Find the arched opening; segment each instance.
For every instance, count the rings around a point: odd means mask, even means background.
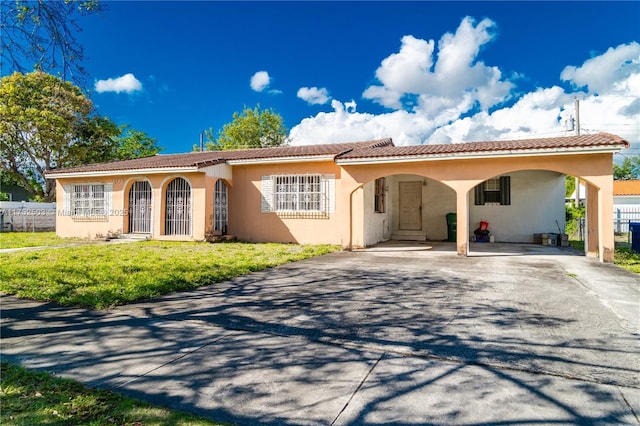
[[[216,181],[214,191],[214,207],[213,230],[216,235],[227,235],[228,217],[228,188],[225,182],[221,179]]]
[[[469,236],[472,242],[536,243],[536,235],[553,234],[554,240],[565,233],[565,179],[563,173],[539,169],[537,170],[518,170],[490,177],[476,186],[470,191],[469,210]]]
[[[174,179],[167,185],[165,199],[165,235],[191,235],[191,212],[191,185],[184,179],[179,177]]]
[[[152,191],[149,182],[145,181],[134,181],[129,190],[128,201],[128,229],[129,233],[151,233],[152,207]]]
[[[421,175],[411,174],[395,174],[375,178],[362,186],[361,195],[355,193],[354,203],[357,210],[362,210],[362,221],[354,221],[354,245],[370,246],[387,240],[410,241],[455,241],[455,235],[449,235],[447,220],[447,214],[456,212],[456,195],[454,190],[445,184]],[[362,231],[360,231],[358,223],[362,223]]]

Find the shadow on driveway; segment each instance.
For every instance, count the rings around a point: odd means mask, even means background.
[[[422,251],[375,250],[337,253],[282,266],[197,290],[172,294],[158,299],[100,312],[2,298],[2,357],[32,368],[44,369],[100,387],[108,387],[156,403],[239,424],[269,425],[328,424],[637,424],[640,405],[640,352],[637,333],[624,328],[616,315],[553,256],[494,256],[465,258],[439,253],[424,256]],[[599,265],[583,257],[573,256],[586,273]]]

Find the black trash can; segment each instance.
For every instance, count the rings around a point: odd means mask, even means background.
[[[447,230],[447,234],[448,236],[447,241],[452,242],[456,242],[457,238],[457,217],[456,213],[448,213],[447,215],[446,213]]]
[[[631,250],[637,253],[640,253],[640,222],[630,222],[629,224],[629,228],[631,232]]]

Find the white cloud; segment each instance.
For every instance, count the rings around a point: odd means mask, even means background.
[[[270,85],[271,79],[267,71],[258,71],[251,77],[250,84],[251,87],[254,91],[261,92]]]
[[[329,101],[330,97],[326,88],[308,87],[301,87],[297,92],[297,97],[305,101],[310,104],[325,104]]]
[[[434,40],[425,41],[409,35],[402,37],[400,51],[384,59],[375,74],[381,85],[373,85],[364,90],[363,97],[389,108],[411,110],[420,109],[425,113],[437,115],[450,109],[468,111],[477,104],[483,109],[489,108],[507,99],[513,83],[503,80],[500,70],[496,67],[489,67],[477,59],[481,47],[493,39],[492,33],[495,23],[487,18],[476,24],[472,18],[468,17],[463,19],[455,34],[447,33],[439,40],[437,54]],[[403,102],[407,95],[418,96],[418,104]]]
[[[561,79],[570,82],[577,87],[587,87],[590,93],[598,93],[615,91],[616,84],[626,81],[630,76],[638,74],[640,66],[640,44],[636,42],[620,45],[615,48],[609,48],[603,55],[588,59],[581,67],[568,66],[561,72]],[[626,91],[627,87],[623,87],[622,90]]]
[[[142,84],[132,73],[128,73],[120,77],[96,81],[94,88],[98,93],[109,92],[122,93],[120,92],[131,93],[142,90]]]
[[[582,133],[610,132],[625,138],[636,148],[640,147],[640,43],[632,42],[609,49],[601,55],[587,59],[582,65],[565,67],[559,75],[561,82],[568,82],[573,88],[564,88],[559,85],[537,88],[520,96],[509,107],[504,104],[514,96],[514,83],[504,79],[498,67],[485,65],[479,58],[480,47],[492,40],[495,24],[488,18],[476,24],[472,18],[465,18],[454,34],[445,34],[438,43],[422,40],[409,36],[403,37],[400,51],[384,58],[375,73],[379,83],[366,88],[362,96],[392,110],[378,115],[356,112],[354,101],[344,103],[334,99],[331,104],[333,110],[303,120],[291,129],[290,136],[294,145],[364,140],[392,137],[396,146],[426,143],[447,143],[530,138],[568,135],[573,133],[564,126],[575,114],[575,98],[580,99],[580,125]],[[513,78],[522,79],[521,72]]]

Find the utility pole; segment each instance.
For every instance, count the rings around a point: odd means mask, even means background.
[[[579,100],[576,96],[575,103],[575,132],[576,136],[580,136],[580,130],[579,107]],[[577,208],[580,204],[580,181],[579,177],[575,177],[575,205]]]
[[[575,112],[576,120],[575,131],[577,136],[581,135],[580,134],[580,124],[579,105],[579,99],[576,98],[575,101]]]

